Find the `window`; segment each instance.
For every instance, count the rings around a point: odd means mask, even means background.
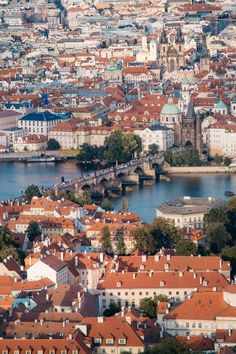
[[[99,338],[95,338],[94,341],[95,344],[100,344],[101,343],[101,339]]]
[[[106,340],[106,344],[113,344],[113,339],[111,338],[107,339]]]
[[[118,342],[118,344],[126,344],[126,340],[124,339],[119,339]]]
[[[186,328],[189,328],[189,323],[186,323]]]
[[[202,323],[199,323],[198,326],[198,328],[202,328]]]
[[[67,351],[65,350],[61,350],[61,354],[67,354]]]

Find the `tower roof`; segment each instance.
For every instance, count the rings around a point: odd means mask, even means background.
[[[182,32],[181,27],[179,27],[176,32],[175,42],[178,43],[184,43],[185,41],[184,42],[184,37]]]
[[[223,109],[227,108],[226,104],[221,100],[215,105],[215,107],[213,108],[219,109]]]
[[[188,119],[196,119],[196,116],[193,103],[191,102],[189,102],[187,111],[186,116],[185,118]]]
[[[161,33],[160,40],[160,44],[168,44],[168,41],[165,29],[163,28],[162,32]]]

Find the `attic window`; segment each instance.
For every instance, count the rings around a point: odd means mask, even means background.
[[[140,266],[140,270],[144,270],[144,265],[142,263]]]
[[[163,287],[164,287],[165,284],[164,281],[160,281],[160,286]]]
[[[203,282],[203,286],[207,286],[208,284],[208,283],[205,279]]]
[[[55,354],[55,350],[51,350],[50,349],[49,354]]]
[[[126,344],[126,339],[119,339],[118,342],[118,344],[122,344],[120,345]]]
[[[100,344],[101,343],[101,339],[99,338],[95,338],[94,341],[95,344]]]
[[[121,282],[117,282],[117,287],[121,287]]]
[[[67,354],[67,350],[61,350],[61,354]]]
[[[113,344],[113,339],[111,338],[107,339],[106,340],[106,344]]]

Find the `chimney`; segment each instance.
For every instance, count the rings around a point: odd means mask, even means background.
[[[64,259],[64,253],[62,252],[60,252],[60,257],[63,262]]]
[[[230,337],[232,334],[232,328],[229,328],[228,331],[228,336]]]
[[[29,265],[32,266],[32,257],[30,255],[29,260]]]
[[[220,270],[222,267],[222,262],[223,264],[221,257],[219,263]]]
[[[133,273],[133,279],[137,278],[136,277],[136,273]]]
[[[104,254],[102,253],[99,254],[100,262],[101,263],[105,262],[104,261]]]
[[[160,258],[160,256],[159,255],[155,255],[154,258],[155,262],[159,262]]]
[[[74,264],[77,269],[78,265],[78,256],[75,256],[74,261],[75,259],[75,264]]]
[[[142,255],[141,257],[142,261],[142,263],[145,263],[147,259],[147,256],[146,255]]]
[[[150,270],[149,273],[149,277],[152,277],[153,273],[153,270]]]
[[[43,319],[40,319],[40,323],[42,327],[43,324]]]
[[[103,323],[104,321],[104,317],[102,316],[98,316],[97,319],[98,324],[99,323]]]
[[[183,277],[183,272],[181,271],[179,271],[179,277]]]
[[[169,254],[167,254],[167,261],[170,261],[171,257],[171,255]]]
[[[195,280],[196,278],[196,273],[194,271],[193,276]]]
[[[199,279],[200,281],[201,286],[203,283],[203,277],[201,275]]]

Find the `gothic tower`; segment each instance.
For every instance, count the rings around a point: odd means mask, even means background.
[[[200,118],[196,116],[193,103],[189,102],[187,111],[186,115],[183,119],[182,124],[182,146],[189,147],[197,148],[200,152],[201,146],[201,123]]]

